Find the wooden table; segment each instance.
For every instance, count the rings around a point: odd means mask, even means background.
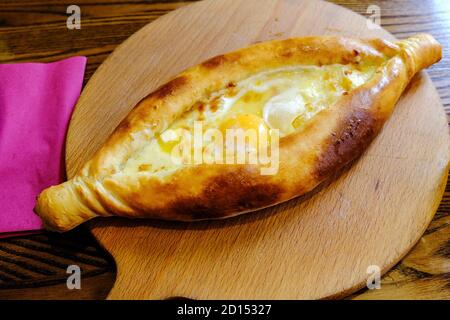
[[[95,70],[114,48],[142,26],[170,11],[190,3],[177,1],[99,0],[94,2],[89,0],[3,0],[0,4],[0,63],[32,61],[53,61],[76,55],[84,55],[89,58],[84,82],[86,83]],[[85,228],[81,227],[64,235],[45,233],[0,240],[0,299],[61,299],[103,299],[114,282],[114,262],[98,245]],[[396,299],[400,298],[423,299],[450,299],[450,182],[440,206],[433,221],[420,241],[399,264],[382,278],[382,290],[363,290],[349,297],[356,299]],[[368,16],[369,5],[378,5],[381,9],[381,24],[400,39],[419,32],[430,32],[444,45],[444,60],[428,70],[439,92],[450,121],[450,48],[450,2],[446,0],[363,0],[335,0],[331,1]],[[80,266],[82,271],[82,290],[66,290],[67,266],[74,264]],[[70,30],[66,29],[67,7],[73,3],[81,7],[81,30]]]

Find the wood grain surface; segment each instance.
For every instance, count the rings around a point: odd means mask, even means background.
[[[429,223],[440,201],[448,171],[450,138],[444,111],[435,90],[424,72],[415,78],[397,105],[396,112],[373,145],[346,174],[307,200],[297,199],[268,209],[226,220],[184,224],[118,219],[97,219],[91,223],[93,234],[114,258],[118,268],[116,281],[108,298],[161,299],[177,296],[199,299],[287,299],[340,297],[366,285],[368,266],[376,265],[383,271],[390,269],[417,241]],[[326,2],[306,0],[207,0],[178,10],[144,27],[117,48],[95,73],[85,88],[74,111],[67,136],[66,161],[68,176],[72,177],[100,146],[118,124],[141,99],[184,69],[217,55],[262,41],[318,34],[345,35],[360,38],[379,37],[396,40],[383,29],[369,28],[366,19],[350,11]]]
[[[86,1],[72,1],[82,7],[82,29],[71,31],[65,30],[65,9],[69,3],[62,1],[3,1],[0,5],[0,62],[33,61],[51,61],[77,54],[83,54],[89,57],[86,80],[115,46],[148,22],[161,15],[186,3],[162,3],[123,1],[98,1],[94,3]],[[449,298],[449,266],[450,236],[449,217],[450,191],[448,187],[434,220],[424,236],[406,258],[384,277],[382,290],[360,292],[351,298]],[[449,18],[450,9],[447,1],[334,1],[365,15],[369,4],[378,4],[382,9],[382,24],[397,37],[402,38],[421,31],[430,32],[444,45],[449,43]],[[449,81],[445,76],[449,72],[448,55],[448,46],[445,46],[444,61],[433,67],[429,72],[439,92],[447,112],[449,114]],[[8,283],[14,283],[7,277],[0,284],[4,289],[0,290],[0,298],[17,298],[20,290],[20,297],[39,297],[36,289],[16,289],[13,294]],[[13,257],[9,262],[0,261],[0,268],[6,265],[6,276],[22,267],[11,260],[21,260]],[[37,257],[41,256],[41,248],[32,247],[26,252]],[[104,288],[105,280],[90,285]],[[35,279],[45,279],[49,276],[36,273]],[[112,263],[104,272],[112,275]],[[84,298],[102,298],[94,293]],[[73,256],[72,261],[64,263],[76,264],[78,259]],[[60,239],[50,244],[58,248]],[[6,243],[12,240],[2,240],[0,244]],[[20,237],[19,240],[24,239],[28,241],[29,237]],[[87,239],[83,233],[79,238]],[[80,291],[79,298],[83,295]]]

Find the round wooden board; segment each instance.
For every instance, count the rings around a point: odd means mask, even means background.
[[[360,159],[338,179],[305,201],[295,200],[267,209],[227,220],[196,223],[174,223],[155,221],[133,221],[121,219],[94,219],[90,225],[94,235],[116,260],[118,270],[116,282],[108,298],[154,298],[185,297],[197,299],[205,298],[288,299],[336,297],[345,295],[364,286],[368,277],[367,268],[376,264],[384,273],[403,257],[420,237],[431,220],[443,193],[449,159],[449,135],[443,108],[428,76],[424,73],[415,77],[380,135]],[[363,17],[330,3],[315,1],[289,0],[208,0],[179,9],[144,27],[117,48],[96,72],[82,93],[69,128],[66,157],[68,175],[72,176],[101,144],[138,101],[177,73],[212,56],[265,40],[297,36],[332,34],[365,38],[378,37],[394,40],[393,36],[382,29],[371,29]]]

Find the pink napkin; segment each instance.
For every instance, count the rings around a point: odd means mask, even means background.
[[[74,57],[52,63],[34,63],[0,64],[0,232],[4,236],[41,229],[42,225],[39,218],[33,211],[37,195],[45,188],[51,185],[57,184],[64,179],[64,170],[63,155],[65,135],[70,117],[81,90],[86,62],[86,57]]]

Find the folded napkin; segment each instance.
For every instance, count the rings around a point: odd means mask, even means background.
[[[0,232],[2,236],[38,230],[42,228],[40,219],[33,211],[37,195],[45,188],[51,185],[57,184],[64,179],[64,165],[63,156],[65,135],[70,117],[81,90],[86,62],[86,57],[74,57],[52,63],[34,63],[0,64]]]

